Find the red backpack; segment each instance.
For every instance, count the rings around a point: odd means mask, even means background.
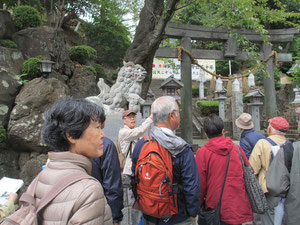
[[[156,141],[149,136],[144,136],[145,143],[138,158],[135,170],[135,181],[133,186],[133,190],[136,196],[136,200],[142,212],[148,215],[159,218],[169,218],[173,215],[178,213],[177,200],[177,185],[173,183],[173,172],[172,157],[170,152],[164,148]]]

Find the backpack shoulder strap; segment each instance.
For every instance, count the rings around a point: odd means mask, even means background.
[[[66,188],[72,184],[83,179],[96,179],[84,173],[72,173],[74,174],[69,174],[58,181],[52,188],[49,193],[46,194],[45,197],[44,196],[36,207],[37,209],[37,213],[49,203],[60,193]]]
[[[246,141],[246,143],[247,141],[253,150],[254,146],[253,145],[249,139],[249,137],[248,139],[245,135],[245,137],[243,137]]]
[[[144,136],[144,142],[151,142],[149,141],[154,140],[151,136],[147,134],[147,135]]]
[[[276,142],[269,138],[266,138],[267,141],[273,146],[277,146],[278,144]]]
[[[30,205],[36,206],[36,202],[34,196],[35,191],[37,186],[39,177],[41,173],[39,173],[34,179],[31,183],[31,185],[29,189],[25,192],[23,193],[19,199],[19,202],[22,203],[22,202],[25,203],[32,204]]]
[[[289,172],[290,172],[292,164],[292,160],[293,156],[294,148],[292,143],[288,141],[286,141],[286,143],[282,146],[284,151],[284,159],[285,165]]]

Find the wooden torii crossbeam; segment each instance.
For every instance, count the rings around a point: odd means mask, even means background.
[[[250,58],[247,53],[239,50],[235,39],[229,35],[229,31],[227,29],[219,28],[212,28],[194,25],[173,23],[169,23],[165,30],[165,34],[168,38],[181,39],[181,46],[190,51],[195,58],[204,59],[227,60],[231,59],[238,60],[246,60]],[[181,124],[182,136],[187,142],[192,144],[192,98],[191,59],[185,54],[183,53],[181,65],[181,81],[183,82],[184,86],[181,96],[182,116]],[[274,80],[274,65],[273,60],[269,60],[266,64],[266,69],[270,75],[264,79],[265,98],[267,119],[277,115],[276,94]],[[268,41],[272,43],[281,43],[292,42],[294,38],[294,35],[300,32],[300,28],[291,28],[287,29],[268,30]],[[264,43],[260,34],[254,31],[241,29],[236,32],[246,37],[250,41],[260,43],[261,47],[260,58],[265,59],[272,51],[272,46]],[[214,41],[223,41],[225,45],[224,51],[216,50],[192,49],[191,40]],[[156,52],[156,57],[165,58],[178,58],[178,52],[176,48],[159,48]],[[292,54],[288,53],[278,53],[278,62],[288,62],[292,61]]]

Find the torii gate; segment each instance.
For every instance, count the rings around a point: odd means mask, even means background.
[[[244,60],[249,58],[246,52],[239,51],[237,43],[235,39],[229,36],[229,33],[227,29],[219,28],[212,28],[193,25],[173,23],[169,23],[165,30],[165,35],[170,38],[181,39],[181,46],[190,51],[195,58],[202,59],[229,60],[227,59]],[[181,80],[184,85],[183,91],[181,93],[182,116],[181,122],[182,138],[186,140],[188,143],[192,144],[192,97],[191,60],[187,54],[183,54],[181,64]],[[268,90],[265,94],[265,103],[268,103],[266,109],[267,118],[271,118],[277,115],[276,95],[274,81],[274,65],[273,60],[269,60],[266,64],[266,69],[271,76],[264,79],[264,89]],[[295,34],[300,33],[300,28],[290,28],[286,29],[268,30],[268,41],[272,43],[281,42],[292,42]],[[238,30],[238,33],[247,37],[249,41],[261,43],[262,47],[262,52],[260,52],[261,60],[265,59],[272,51],[272,46],[264,43],[263,40],[259,34],[251,30]],[[224,51],[216,50],[192,49],[191,40],[214,41],[222,41],[226,43]],[[159,48],[156,52],[156,57],[165,58],[177,58],[178,56],[177,48]],[[288,53],[278,53],[278,62],[288,62],[292,61],[292,54]]]

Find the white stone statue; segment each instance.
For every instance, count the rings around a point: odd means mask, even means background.
[[[124,94],[124,95],[126,99],[129,103],[129,110],[130,110],[134,111],[138,113],[140,110],[140,104],[144,104],[145,102],[146,101],[142,99],[139,95],[132,93],[126,93],[128,94]]]
[[[123,111],[123,107],[125,106],[128,101],[129,105],[129,109],[139,112],[140,105],[144,100],[140,96],[142,89],[142,82],[146,76],[146,70],[142,66],[138,64],[134,64],[133,62],[124,62],[124,66],[120,70],[115,84],[111,88],[105,84],[104,79],[100,78],[97,84],[100,90],[98,97],[104,105],[106,105],[109,111],[114,111],[118,112]]]

